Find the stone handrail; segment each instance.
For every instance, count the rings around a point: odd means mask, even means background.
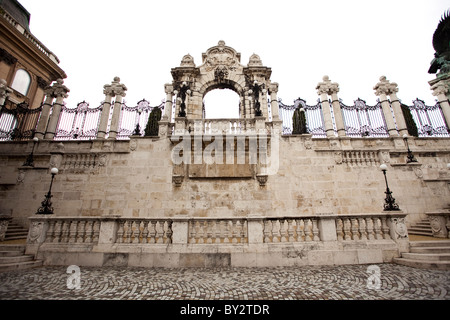
[[[406,214],[399,212],[384,212],[376,214],[337,215],[331,214],[310,216],[274,217],[207,218],[178,217],[140,218],[111,216],[97,217],[73,217],[35,216],[30,218],[30,228],[27,243],[31,245],[46,243],[57,244],[82,244],[95,245],[100,244],[133,245],[138,244],[153,245],[188,244],[192,245],[209,244],[222,245],[226,244],[237,245],[264,243],[268,244],[290,242],[346,241],[407,240],[408,236],[405,221]]]

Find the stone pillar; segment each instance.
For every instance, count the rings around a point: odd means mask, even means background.
[[[402,136],[409,133],[408,132],[402,109],[401,110],[401,105],[396,93],[398,92],[398,86],[395,82],[391,83],[390,84],[389,90],[390,88],[389,94],[391,101],[392,108],[394,112],[395,117],[400,137],[401,136]]]
[[[447,94],[450,93],[450,88],[449,84],[443,81],[439,81],[431,86],[431,88],[433,91],[433,95],[436,96],[441,107],[445,120],[447,124],[447,127],[450,127],[450,108],[449,101],[447,98]]]
[[[324,81],[319,83],[316,87],[317,90],[320,97],[321,102],[322,106],[322,110],[324,118],[325,129],[327,137],[328,138],[334,137],[334,131],[331,114],[330,105],[328,99],[328,90],[329,82],[328,76],[324,76],[323,79]]]
[[[163,121],[171,122],[172,112],[172,107],[173,101],[172,103],[173,95],[173,85],[169,84],[165,84],[166,101],[165,103],[164,114],[162,118]]]
[[[50,118],[44,138],[50,140],[54,138],[60,115],[63,104],[64,99],[68,97],[68,93],[70,91],[63,83],[65,82],[61,79],[58,79],[52,86],[53,90],[53,94],[56,99],[53,105],[53,111]]]
[[[278,83],[271,83],[269,89],[271,102],[272,120],[273,121],[280,120],[279,117],[279,107],[277,99],[278,85]]]
[[[13,90],[8,87],[7,84],[6,80],[2,79],[0,79],[0,107],[3,106],[6,100],[6,99]]]
[[[45,90],[46,99],[43,104],[42,109],[41,116],[40,116],[35,135],[38,139],[43,139],[46,131],[49,119],[50,111],[52,105],[55,97],[53,88],[49,85]]]
[[[328,94],[331,95],[332,103],[336,125],[337,131],[339,137],[346,136],[346,133],[343,118],[339,100],[337,94],[339,91],[339,85],[336,83],[330,83]]]
[[[374,87],[375,93],[380,99],[384,116],[386,123],[389,136],[398,136],[398,132],[396,130],[389,103],[386,95],[390,93],[390,86],[389,81],[387,81],[385,76],[381,76],[379,84],[378,82]]]
[[[125,95],[125,91],[127,90],[126,86],[120,83],[120,77],[115,77],[111,84],[104,85],[104,89],[105,99],[100,120],[97,136],[98,139],[105,139],[107,130],[110,112],[112,98],[117,95],[115,103],[115,107],[113,112],[113,116],[111,122],[109,139],[115,139],[117,134],[118,128],[118,123],[120,115],[122,99]]]
[[[113,82],[111,86],[113,90],[116,97],[115,100],[113,112],[111,122],[109,136],[108,140],[109,139],[116,139],[117,134],[119,129],[119,122],[122,104],[122,100],[125,95],[126,95],[127,87],[123,84],[120,83],[120,79],[119,77],[115,77]]]

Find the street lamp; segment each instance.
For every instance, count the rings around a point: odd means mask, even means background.
[[[407,163],[415,162],[419,162],[415,158],[411,151],[409,147],[408,141],[408,137],[406,133],[405,135],[404,133],[403,138],[407,146],[408,153],[407,158]]]
[[[34,161],[33,156],[34,150],[36,145],[39,140],[37,137],[34,137],[33,140],[33,145],[31,153],[28,155],[26,160],[23,165],[24,166],[29,166],[34,167]]]
[[[142,134],[140,132],[140,126],[139,121],[140,123],[140,117],[143,110],[141,107],[138,107],[137,112],[138,110],[138,114],[137,123],[135,129],[133,133],[133,135],[138,135]]]
[[[53,209],[51,199],[53,196],[51,193],[52,183],[53,185],[53,180],[56,174],[58,174],[58,169],[56,168],[52,168],[51,170],[51,174],[52,176],[50,185],[49,190],[46,196],[45,197],[44,201],[41,202],[41,207],[39,207],[36,213],[37,214],[53,214]]]
[[[385,194],[386,194],[385,202],[384,207],[384,211],[396,211],[400,210],[398,204],[395,203],[395,198],[392,197],[392,193],[389,188],[388,185],[386,174],[387,169],[387,165],[386,164],[382,164],[381,166],[380,164],[380,171],[381,169],[383,173],[385,178],[386,188]]]

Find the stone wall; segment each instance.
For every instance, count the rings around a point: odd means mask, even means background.
[[[281,137],[279,143],[279,168],[265,179],[258,179],[258,165],[253,167],[251,176],[242,176],[196,178],[189,175],[189,165],[184,166],[184,176],[179,177],[171,159],[174,143],[167,138],[149,138],[133,137],[126,141],[114,140],[73,141],[62,142],[43,140],[38,143],[34,152],[34,167],[21,166],[32,149],[33,142],[5,142],[0,144],[0,214],[11,214],[28,226],[28,217],[34,216],[49,188],[51,178],[50,167],[57,167],[60,173],[55,178],[52,189],[54,213],[58,216],[94,216],[117,215],[125,217],[205,217],[224,218],[258,216],[264,217],[311,216],[322,214],[348,215],[353,214],[380,213],[383,209],[386,188],[384,178],[379,166],[385,162],[388,166],[387,177],[390,188],[401,210],[406,214],[407,225],[425,217],[425,212],[442,209],[448,205],[450,173],[446,166],[450,161],[450,147],[448,138],[409,138],[409,144],[419,163],[406,164],[406,148],[401,138],[353,138],[317,139],[307,135]]]

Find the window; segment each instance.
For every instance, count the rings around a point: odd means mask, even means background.
[[[206,94],[203,101],[205,108],[205,118],[209,119],[230,118],[239,118],[239,108],[240,98],[238,94],[232,90],[228,89],[214,89]]]
[[[18,69],[15,76],[12,84],[12,88],[24,95],[27,95],[31,82],[31,78],[28,72],[22,69]]]

